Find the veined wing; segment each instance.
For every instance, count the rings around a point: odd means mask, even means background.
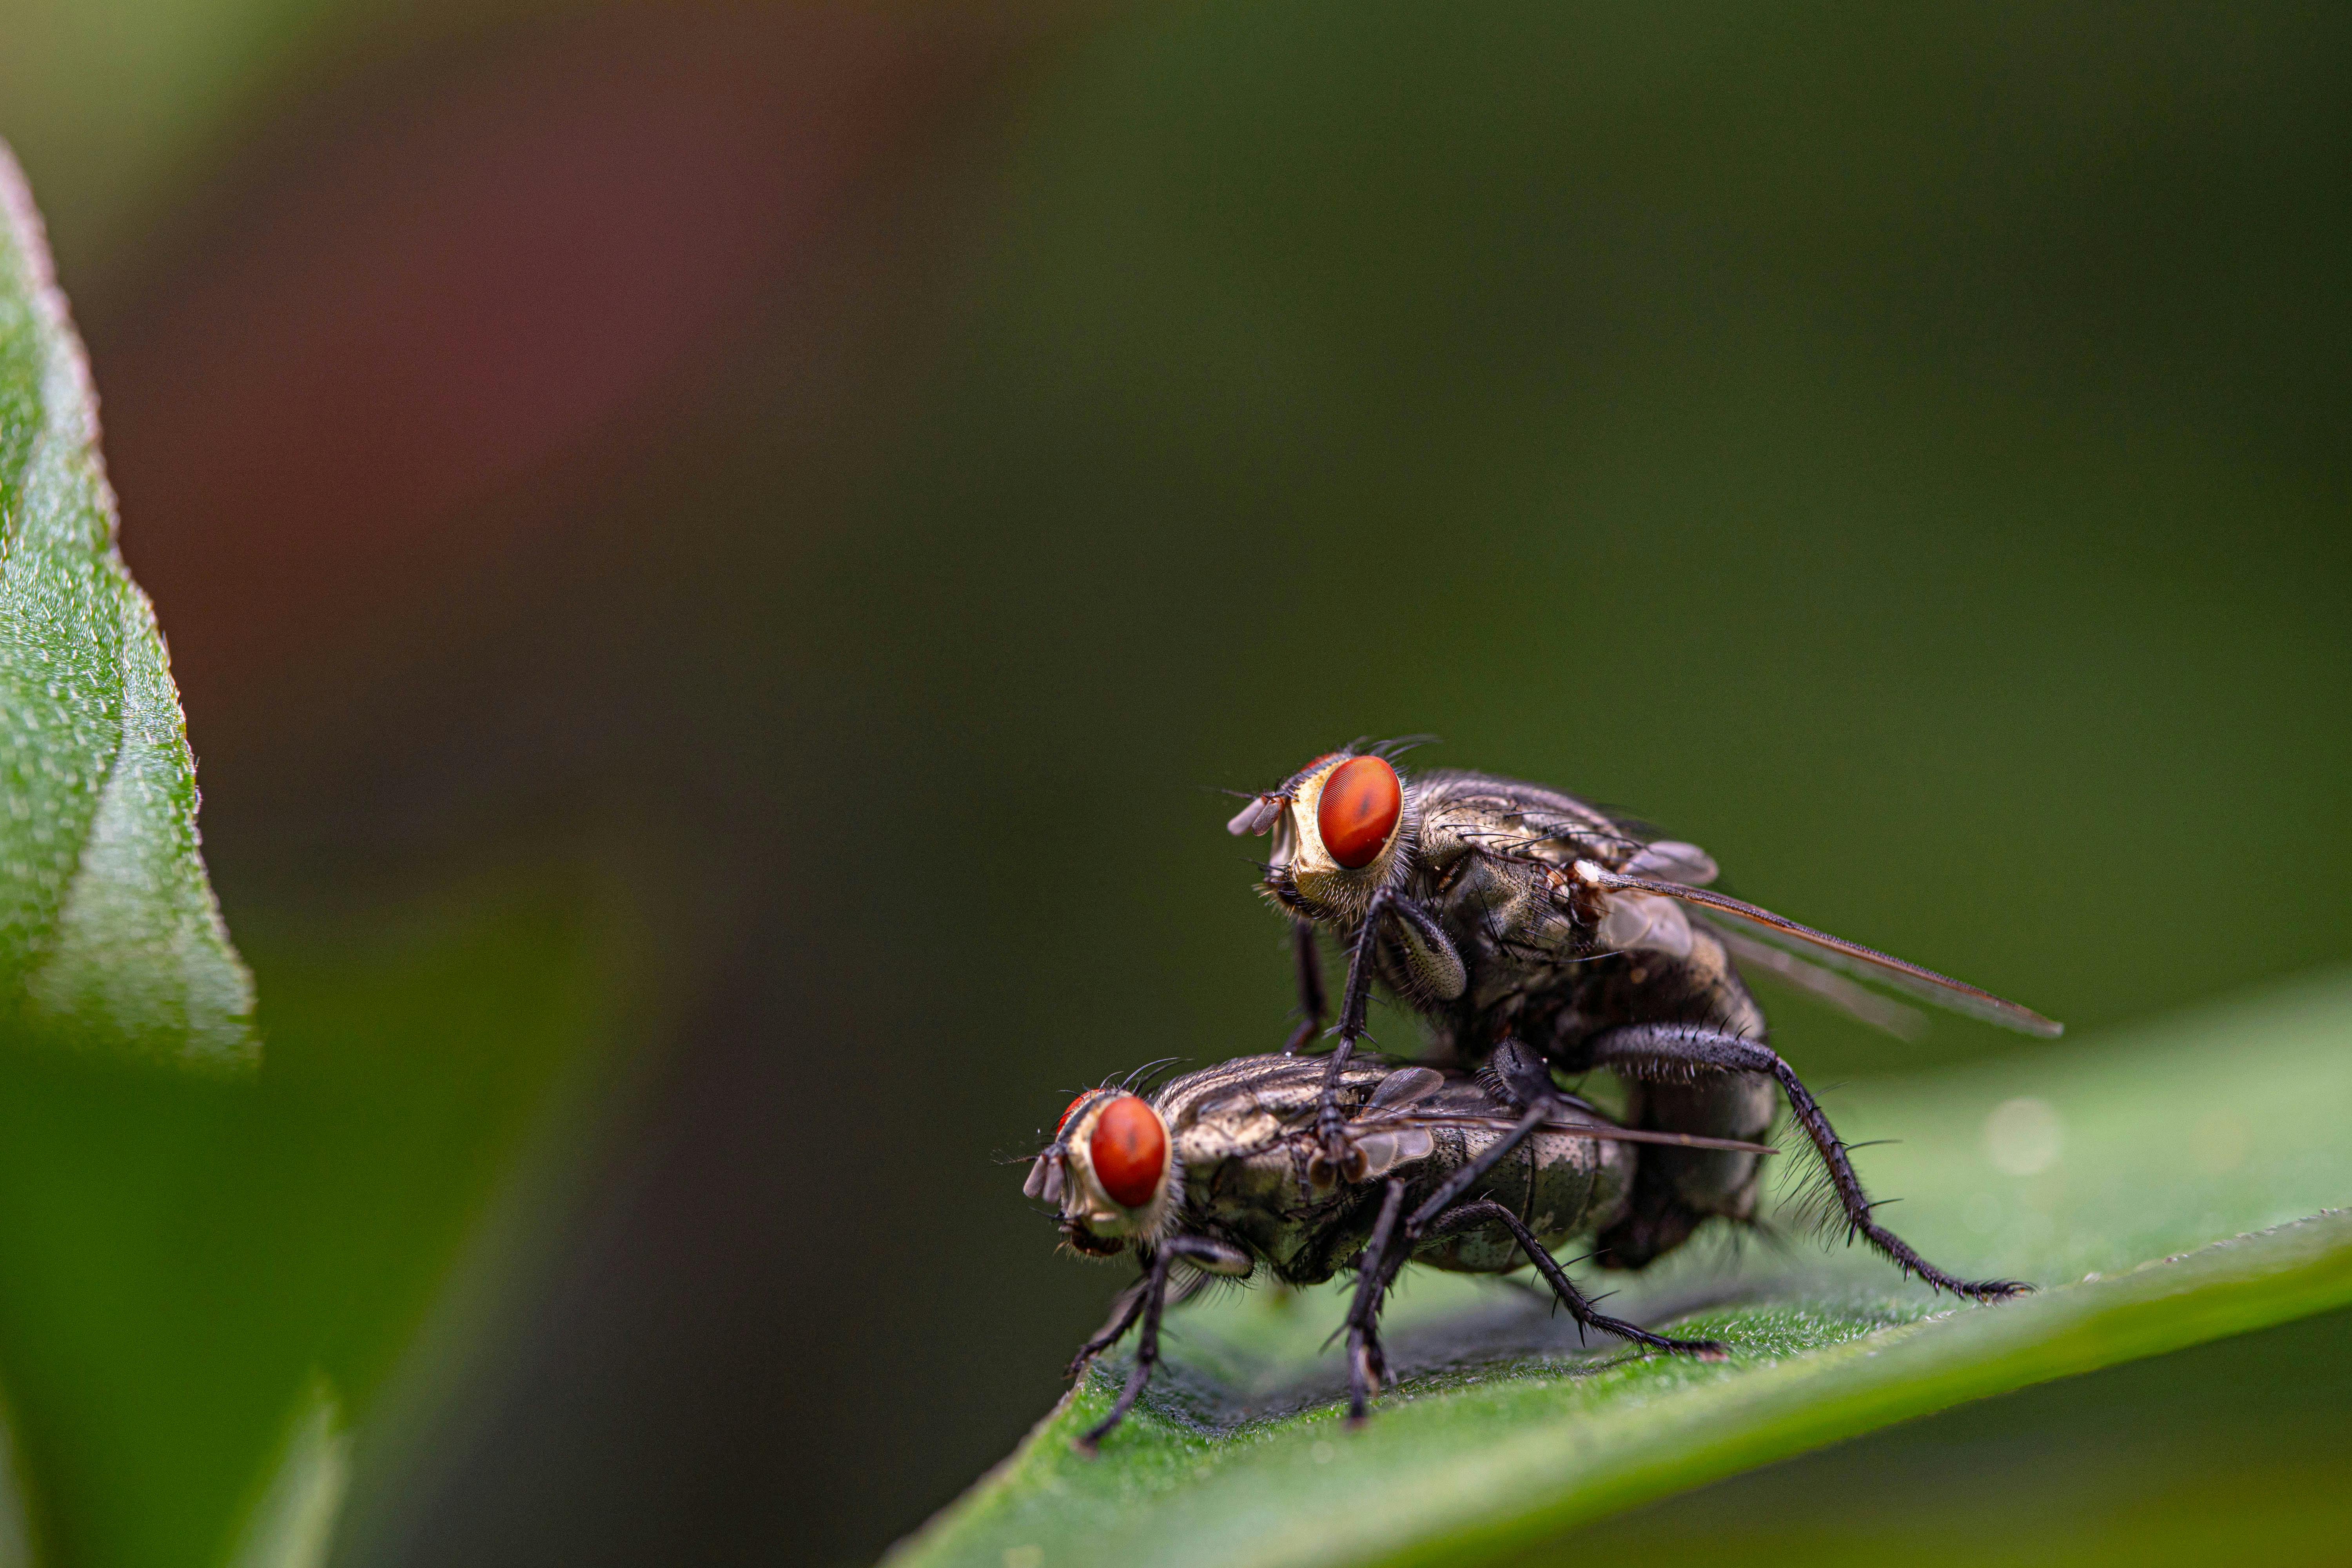
[[[1636,891],[1680,900],[1743,926],[1767,941],[1783,946],[1798,944],[1849,973],[1895,987],[1928,1003],[2009,1028],[2046,1038],[2063,1035],[2063,1025],[1980,988],[1921,966],[1790,920],[1760,907],[1706,889],[1609,871],[1591,862],[1580,862],[1577,874],[1603,889]]]
[[[1778,1152],[1771,1144],[1646,1129],[1625,1128],[1610,1123],[1578,1120],[1553,1120],[1539,1123],[1539,1130],[1604,1141],[1746,1152],[1769,1155]],[[1506,1132],[1517,1125],[1518,1118],[1510,1115],[1408,1109],[1402,1110],[1366,1114],[1352,1121],[1351,1131],[1359,1132],[1382,1127],[1412,1126],[1431,1129],[1449,1126]]]
[[[1916,1039],[1924,1033],[1927,1020],[1916,1008],[1881,995],[1833,971],[1753,934],[1747,929],[1694,915],[1693,919],[1715,933],[1744,970],[1763,972],[1843,1011],[1858,1021],[1905,1040]]]

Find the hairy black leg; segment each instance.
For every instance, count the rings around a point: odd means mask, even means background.
[[[1656,1078],[1705,1071],[1745,1071],[1770,1076],[1781,1086],[1795,1119],[1822,1156],[1847,1221],[1849,1239],[1858,1235],[1903,1270],[1937,1289],[1980,1300],[1996,1300],[2022,1293],[2032,1287],[2009,1280],[1963,1281],[1929,1264],[1900,1238],[1875,1222],[1871,1203],[1847,1157],[1847,1150],[1809,1090],[1781,1057],[1766,1046],[1695,1025],[1639,1025],[1605,1032],[1589,1044],[1590,1062],[1636,1077]]]
[[[1353,943],[1335,1033],[1338,1040],[1328,1058],[1318,1105],[1318,1164],[1350,1180],[1359,1178],[1361,1167],[1350,1159],[1351,1146],[1339,1099],[1339,1085],[1357,1043],[1364,1036],[1377,958],[1377,949],[1384,923],[1394,919],[1409,922],[1430,942],[1445,944],[1444,932],[1433,915],[1419,903],[1386,888],[1373,893]]]
[[[1438,1217],[1454,1205],[1462,1195],[1511,1154],[1546,1121],[1560,1101],[1548,1091],[1529,1097],[1525,1110],[1510,1131],[1451,1175],[1391,1234],[1386,1226],[1380,1228],[1364,1250],[1364,1276],[1376,1281],[1376,1289],[1383,1290]]]
[[[1347,1319],[1349,1381],[1349,1422],[1359,1425],[1366,1419],[1370,1396],[1378,1393],[1385,1376],[1385,1364],[1378,1336],[1378,1317],[1396,1267],[1389,1259],[1406,1188],[1401,1179],[1391,1177],[1387,1183],[1381,1210],[1361,1256],[1354,1297]]]
[[[1132,1327],[1142,1313],[1152,1277],[1148,1269],[1145,1274],[1124,1290],[1114,1301],[1110,1316],[1102,1328],[1081,1346],[1066,1371],[1066,1376],[1074,1378],[1081,1374],[1092,1360],[1116,1343]]]
[[[1592,1328],[1656,1349],[1707,1360],[1723,1360],[1729,1352],[1718,1342],[1682,1340],[1659,1335],[1632,1323],[1599,1313],[1517,1213],[1493,1199],[1485,1199],[1451,1210],[1439,1221],[1448,1228],[1455,1228],[1455,1216],[1466,1216],[1460,1225],[1498,1221],[1511,1231],[1532,1263],[1550,1286],[1553,1293],[1578,1323],[1580,1331]]]
[[[1294,922],[1294,946],[1300,1001],[1301,1020],[1285,1046],[1282,1055],[1297,1055],[1321,1032],[1328,1006],[1315,927],[1310,921],[1301,920]]]
[[[1364,1032],[1381,923],[1388,917],[1393,895],[1384,888],[1373,893],[1351,951],[1337,1030],[1338,1041],[1328,1058],[1318,1109],[1318,1164],[1339,1175],[1352,1178],[1351,1147],[1339,1100],[1339,1087],[1356,1044]]]
[[[1150,1380],[1158,1359],[1160,1330],[1171,1254],[1163,1250],[1152,1257],[1142,1297],[1142,1324],[1135,1362],[1126,1384],[1108,1415],[1073,1442],[1081,1454],[1092,1456],[1101,1440],[1123,1420]]]
[[[1512,1130],[1456,1173],[1399,1225],[1392,1214],[1402,1204],[1403,1185],[1391,1177],[1379,1222],[1361,1256],[1356,1300],[1350,1313],[1351,1388],[1354,1373],[1352,1352],[1359,1331],[1370,1336],[1377,1366],[1376,1319],[1387,1289],[1422,1241],[1444,1231],[1433,1227],[1462,1194],[1508,1156],[1546,1120],[1555,1103],[1548,1097],[1530,1105]],[[1351,1419],[1361,1419],[1357,1396],[1351,1392]]]
[[[1378,1337],[1378,1320],[1397,1275],[1421,1244],[1499,1217],[1514,1232],[1580,1323],[1672,1352],[1719,1359],[1726,1352],[1715,1342],[1674,1341],[1595,1312],[1550,1257],[1513,1214],[1499,1204],[1488,1199],[1439,1208],[1425,1203],[1399,1223],[1405,1184],[1401,1178],[1390,1178],[1375,1227],[1358,1262],[1359,1277],[1348,1320],[1350,1389],[1349,1422],[1357,1426],[1366,1419],[1368,1395],[1378,1393],[1387,1373]],[[1529,1128],[1541,1120],[1541,1107],[1530,1113]]]
[[[1383,922],[1388,919],[1398,896],[1386,888],[1373,892],[1352,947],[1336,1031],[1343,1048],[1349,1047],[1364,1033],[1376,962],[1377,945]]]

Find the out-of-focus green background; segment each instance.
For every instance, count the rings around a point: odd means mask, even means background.
[[[299,1108],[222,1132],[249,1182],[317,1197],[221,1245],[308,1247],[303,1329],[213,1302],[195,1341],[293,1389],[314,1350],[367,1402],[344,1559],[397,1563],[846,1561],[870,1556],[1000,1455],[1045,1405],[1114,1278],[1058,1257],[1009,1167],[1076,1086],[1150,1058],[1265,1049],[1283,1032],[1288,973],[1214,787],[1257,787],[1349,735],[1435,731],[1427,759],[1538,777],[1625,806],[1712,849],[1742,895],[1992,986],[2090,1032],[2352,952],[2352,497],[2347,16],[2325,8],[1403,5],[857,8],[282,0],[0,0],[0,128],[26,163],[93,356],[131,563],[159,603],[203,770],[207,856],[258,978],[275,1086],[300,1077],[374,1139]],[[2169,1363],[2165,1400],[2117,1373],[2005,1402],[1962,1443],[1890,1434],[1834,1462],[1954,1479],[2098,1447],[2100,1401],[2211,1436],[2269,1427],[2330,1321]],[[1906,1047],[1784,1000],[1777,1043],[1820,1083],[2024,1044],[1960,1022]],[[155,1407],[154,1472],[219,1448],[218,1393],[165,1357],[123,1397]],[[1753,1484],[1732,1509],[1767,1548],[1838,1516],[1840,1486]],[[111,1463],[64,1373],[26,1399],[82,1475]],[[157,1160],[152,1123],[85,1107],[80,1157]],[[193,1479],[173,1528],[198,1533],[234,1500]],[[0,1296],[0,1334],[67,1307]],[[128,1524],[86,1560],[149,1561]]]

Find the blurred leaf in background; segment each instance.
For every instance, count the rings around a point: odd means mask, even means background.
[[[629,966],[614,949],[613,903],[588,880],[539,872],[499,880],[486,872],[426,910],[261,927],[271,1051],[258,1075],[157,1073],[151,1059],[210,1068],[255,1066],[252,980],[229,943],[196,849],[194,769],[152,611],[115,553],[112,501],[99,461],[95,400],[20,177],[0,147],[0,1387],[6,1390],[12,1496],[0,1543],[16,1560],[64,1564],[227,1563],[289,1568],[322,1562],[352,1470],[352,1437],[437,1305],[467,1244],[527,1245],[529,1225],[487,1226],[529,1149],[553,1137],[562,1084],[583,1095],[623,1003]],[[478,1292],[508,1280],[511,1258],[477,1257]]]
[[[253,1065],[252,981],[231,946],[197,848],[195,767],[153,611],[118,554],[113,501],[99,455],[97,407],[87,364],[53,277],[40,220],[9,149],[0,142],[0,1016],[89,1049],[130,1053],[213,1069]]]
[[[271,1479],[282,1454],[315,1467],[327,1436],[347,1445],[447,1290],[453,1268],[470,1248],[478,1290],[499,1288],[531,1250],[531,1226],[519,1215],[486,1230],[531,1150],[553,1159],[564,1089],[585,1096],[625,998],[591,889],[537,877],[391,916],[326,919],[255,933],[270,1056],[255,1084],[162,1077],[82,1058],[13,1052],[0,1076],[0,1358],[39,1563],[122,1565],[226,1561],[258,1513],[301,1511],[304,1482]]]
[[[23,160],[40,170],[45,213],[64,237],[63,263],[79,296],[152,238],[159,216],[185,219],[188,198],[235,157],[238,142],[283,110],[289,88],[356,55],[416,47],[454,35],[492,31],[521,16],[575,8],[572,0],[508,0],[397,5],[355,0],[4,0],[0,20],[11,47],[0,55],[0,104],[5,105],[9,137]]]

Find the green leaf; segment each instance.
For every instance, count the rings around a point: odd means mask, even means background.
[[[1858,1157],[1875,1194],[1901,1196],[1899,1230],[1948,1268],[2037,1279],[2041,1293],[1997,1307],[1960,1307],[1906,1286],[1862,1254],[1684,1258],[1624,1289],[1611,1310],[1728,1341],[1734,1362],[1715,1367],[1576,1345],[1573,1330],[1507,1285],[1424,1273],[1391,1315],[1391,1359],[1402,1379],[1360,1431],[1339,1422],[1338,1360],[1318,1348],[1339,1316],[1338,1293],[1243,1291],[1171,1318],[1169,1373],[1094,1462],[1074,1455],[1068,1440],[1106,1409],[1122,1366],[1102,1368],[1045,1418],[1013,1457],[893,1555],[898,1568],[964,1563],[1009,1568],[1109,1560],[1124,1565],[1454,1562],[1496,1555],[1634,1503],[1963,1401],[2241,1332],[2352,1301],[2352,1211],[2324,1212],[2352,1194],[2352,984],[2339,978],[2087,1047],[2053,1047],[1953,1071],[1860,1086],[1828,1101],[1849,1139],[1901,1139]]]
[[[89,1047],[214,1068],[247,1067],[257,1058],[251,979],[231,946],[199,854],[194,761],[153,608],[131,579],[116,546],[116,511],[99,452],[96,400],[87,364],[51,273],[41,226],[12,155],[0,144],[0,1005],[45,1034]]]
[[[317,1373],[297,1399],[282,1447],[229,1555],[227,1568],[317,1568],[326,1561],[350,1479],[352,1438],[341,1419],[341,1403],[330,1380]]]
[[[250,1078],[138,1070],[114,1058],[0,1047],[0,1386],[6,1406],[7,1472],[23,1489],[37,1560],[91,1568],[310,1563],[339,1517],[370,1506],[365,1447],[351,1440],[394,1405],[395,1430],[426,1426],[464,1375],[480,1366],[518,1274],[542,1259],[539,1218],[564,1192],[634,994],[636,921],[601,879],[550,866],[481,877],[394,910],[257,911],[247,931],[262,984],[269,1059]],[[0,1491],[0,1568],[6,1568],[7,1497]]]

